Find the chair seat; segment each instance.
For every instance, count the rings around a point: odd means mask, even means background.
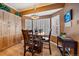
[[[44,40],[49,40],[49,38],[47,37],[43,37]]]
[[[49,38],[47,37],[43,37],[42,40],[44,42],[48,42],[49,40]]]

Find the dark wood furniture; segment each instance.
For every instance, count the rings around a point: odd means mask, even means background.
[[[50,41],[51,33],[51,29],[48,36],[42,36],[45,38],[42,38],[43,44],[46,42],[47,42],[49,46],[48,50],[49,48],[50,56],[52,54],[51,50]],[[48,38],[48,40],[45,39]],[[46,48],[45,46],[44,48]]]
[[[25,57],[25,53],[28,51],[32,53],[33,56],[34,54],[35,53],[40,53],[42,50],[42,41],[40,40],[41,39],[32,34],[32,30],[22,30],[23,35],[24,39],[24,55]],[[26,46],[29,46],[28,50],[27,48],[26,50]]]
[[[26,49],[27,44],[28,46],[28,41],[29,39],[27,30],[22,30],[22,32],[24,40],[24,55],[25,57]]]
[[[77,42],[75,41],[71,38],[62,38],[61,36],[57,36],[57,47],[59,47],[58,41],[59,42],[63,43],[62,44],[62,46],[63,52],[62,50],[62,55],[65,56],[65,48],[73,48],[74,50],[74,55],[77,56]]]

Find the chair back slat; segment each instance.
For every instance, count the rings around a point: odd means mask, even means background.
[[[26,30],[22,30],[23,37],[25,41],[28,40],[28,31]]]
[[[51,37],[51,31],[53,30],[50,30],[49,35],[49,41]]]
[[[32,36],[32,30],[22,30],[22,33],[25,40],[29,40]]]

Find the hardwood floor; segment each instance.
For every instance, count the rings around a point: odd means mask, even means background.
[[[0,51],[0,56],[23,56],[23,51],[24,53],[23,49],[24,51],[23,46],[23,42],[20,43],[9,48],[2,51]],[[51,44],[52,56],[61,56],[61,54],[59,50],[56,46],[55,44]],[[43,48],[43,49],[42,53],[38,54],[35,54],[35,56],[50,56],[49,51],[48,49]],[[31,53],[28,52],[27,51],[26,56],[31,56]],[[47,47],[49,46],[45,45],[43,45]]]

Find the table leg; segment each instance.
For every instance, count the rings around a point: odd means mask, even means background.
[[[57,40],[57,48],[58,46],[58,38]]]
[[[63,56],[65,56],[65,45],[63,43]]]
[[[77,55],[78,47],[77,49],[78,46],[76,41],[74,48],[74,56],[78,56]]]

